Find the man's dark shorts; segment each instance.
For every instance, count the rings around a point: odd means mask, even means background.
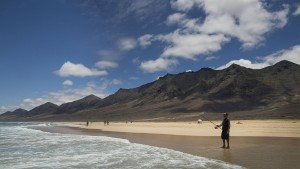
[[[221,137],[223,139],[229,139],[229,135],[227,130],[222,130]]]

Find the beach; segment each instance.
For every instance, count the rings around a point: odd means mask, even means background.
[[[36,129],[42,130],[47,132],[69,134],[106,136],[110,137],[126,139],[133,143],[143,144],[158,147],[166,148],[195,155],[223,161],[234,164],[240,165],[247,168],[294,168],[298,165],[298,161],[300,153],[300,120],[247,120],[243,121],[231,121],[231,135],[230,139],[231,149],[221,149],[222,142],[219,135],[222,130],[214,129],[210,122],[205,121],[201,124],[194,122],[126,122],[110,122],[109,126],[101,122],[90,122],[88,127],[85,122],[72,122],[77,126],[67,127],[69,126],[33,127]],[[221,122],[215,121],[216,125]]]

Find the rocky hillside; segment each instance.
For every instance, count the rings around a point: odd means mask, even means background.
[[[248,119],[253,118],[300,118],[298,111],[300,107],[300,66],[291,62],[286,61],[282,61],[272,66],[257,70],[245,68],[234,64],[227,68],[222,70],[215,70],[208,68],[203,68],[196,72],[186,72],[174,75],[168,74],[153,82],[131,89],[120,89],[115,93],[103,99],[97,97],[92,95],[76,101],[59,106],[49,103],[38,107],[25,113],[11,112],[6,113],[0,116],[2,120],[24,119],[24,115],[28,118],[34,120],[87,120],[85,119],[98,120],[108,119],[117,120],[128,120],[132,119],[139,120],[159,119],[164,120],[184,120],[197,117],[197,112],[207,111],[211,117],[218,116],[220,112],[232,112],[236,118]]]
[[[68,103],[63,104],[57,108],[57,110],[53,113],[58,114],[69,114],[74,113],[81,110],[87,109],[94,106],[95,105],[102,100],[102,99],[94,95],[90,95],[86,97],[76,101]]]

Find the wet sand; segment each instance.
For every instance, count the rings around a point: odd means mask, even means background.
[[[247,168],[274,169],[296,168],[299,166],[300,148],[300,137],[268,137],[246,136],[231,136],[231,149],[226,149],[218,148],[221,146],[222,142],[219,136],[198,136],[180,135],[158,134],[136,133],[109,131],[105,131],[98,129],[89,129],[77,127],[47,127],[33,127],[36,129],[48,132],[54,133],[73,134],[88,135],[105,136],[126,139],[133,143],[144,144],[159,147],[167,148],[199,156],[220,160],[230,163],[240,165]]]

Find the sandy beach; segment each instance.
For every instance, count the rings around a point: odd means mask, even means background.
[[[211,122],[205,121],[201,124],[194,122],[135,122],[131,123],[121,122],[110,122],[109,126],[101,122],[92,122],[87,127],[85,122],[72,122],[79,126],[69,127],[50,126],[42,127],[34,127],[37,129],[49,132],[58,133],[88,135],[99,135],[126,139],[133,143],[145,144],[153,146],[168,148],[191,154],[210,158],[240,165],[247,168],[259,168],[264,169],[273,168],[294,168],[298,166],[298,161],[300,154],[300,120],[244,120],[240,121],[231,121],[231,149],[224,149],[220,148],[222,143],[219,137],[221,130],[213,128]],[[221,121],[214,121],[218,125]]]

